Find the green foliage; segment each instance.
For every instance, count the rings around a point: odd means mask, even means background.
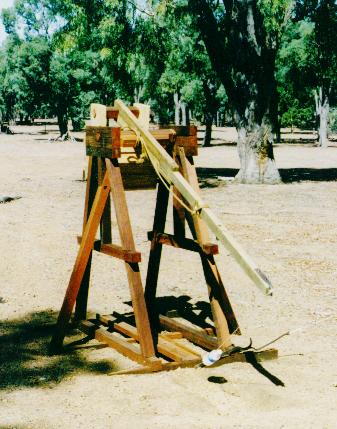
[[[310,53],[313,40],[314,25],[306,21],[301,21],[297,23],[289,22],[283,39],[283,43],[279,52],[276,71],[276,75],[278,83],[279,105],[279,113],[281,117],[281,126],[288,127],[295,126],[301,128],[313,128],[315,125],[315,108],[312,95],[314,62]]]
[[[275,47],[280,43],[283,33],[283,31],[288,19],[289,19],[293,8],[293,0],[258,0],[257,4],[262,13],[263,17],[263,25],[267,34],[268,43],[271,47]]]
[[[329,119],[330,129],[332,132],[337,133],[337,107],[330,109],[330,115]]]
[[[292,120],[295,126],[313,127],[316,125],[315,105],[313,93],[319,86],[322,90],[324,95],[330,99],[330,103],[333,103],[336,96],[335,88],[336,84],[337,56],[337,9],[336,2],[328,0],[314,1],[307,2],[297,1],[296,19],[288,23],[278,58],[277,66],[277,75],[280,98],[280,111],[283,125],[288,126]]]
[[[261,57],[249,62],[238,54],[239,39],[230,40],[231,35],[240,23],[239,16],[243,2],[194,1],[209,5],[215,20],[223,52],[217,51],[218,57],[212,60],[205,46],[196,14],[189,8],[193,1],[185,0],[130,1],[126,0],[17,0],[14,8],[4,9],[1,18],[8,36],[0,51],[0,111],[3,118],[34,117],[45,114],[58,116],[63,120],[72,119],[74,129],[80,129],[88,115],[90,102],[109,104],[118,96],[131,103],[135,101],[150,103],[158,121],[169,122],[173,120],[174,94],[193,111],[194,119],[201,121],[214,116],[217,111],[228,111],[228,93],[233,105],[233,99],[241,100],[257,88],[254,78],[263,76],[258,85],[263,86],[265,77],[263,69],[270,75],[277,49],[276,77],[279,101],[279,109],[282,125],[308,127],[316,123],[312,90],[323,83],[329,89],[332,103],[336,84],[337,56],[337,16],[336,2],[331,0],[294,1],[290,0],[258,0],[252,3],[256,14],[255,42],[262,46]],[[272,82],[268,91],[261,90],[259,101],[262,112],[264,100],[274,91]],[[227,76],[221,83],[216,68],[217,60]],[[224,90],[229,80],[237,86],[230,92]],[[248,40],[246,48],[255,52],[254,41]],[[294,2],[297,10],[291,12]]]

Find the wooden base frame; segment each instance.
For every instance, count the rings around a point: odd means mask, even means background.
[[[177,190],[173,191],[180,199],[173,198],[174,234],[166,234],[165,229],[169,198],[169,191],[164,182],[159,182],[153,228],[148,234],[151,246],[144,294],[139,268],[141,254],[136,250],[127,206],[124,186],[118,159],[89,156],[89,163],[82,236],[78,238],[80,246],[50,346],[51,353],[56,353],[61,350],[73,310],[76,304],[74,318],[79,324],[79,328],[88,336],[108,345],[141,366],[120,372],[118,374],[155,372],[183,367],[193,367],[201,364],[201,349],[210,350],[218,348],[226,350],[232,346],[231,333],[240,334],[240,329],[224,287],[213,256],[218,252],[218,246],[210,242],[207,228],[199,217],[185,209]],[[179,319],[160,314],[157,304],[156,292],[163,244],[199,253],[207,285],[214,328],[207,329],[182,323]],[[92,253],[93,249],[124,261],[129,285],[133,314],[132,320],[113,316],[98,316],[96,320],[86,320]],[[174,156],[184,177],[198,193],[199,187],[192,156],[186,156],[184,149],[178,146]],[[121,243],[117,245],[112,243],[111,224],[111,199],[114,206]],[[245,361],[245,354],[237,353],[226,358],[228,362]],[[278,353],[274,350],[258,353],[257,358],[275,358]],[[187,238],[185,233],[186,225],[190,228],[193,239]],[[96,241],[96,233],[100,226],[100,239]]]

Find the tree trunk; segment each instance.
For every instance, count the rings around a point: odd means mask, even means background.
[[[175,125],[178,126],[181,124],[180,120],[181,102],[180,102],[178,93],[174,93],[174,97],[175,111]]]
[[[264,124],[260,125],[255,123],[256,124],[251,124],[249,128],[242,127],[238,129],[238,150],[241,167],[239,172],[236,177],[236,181],[243,183],[263,183],[274,184],[279,183],[281,179],[275,163],[273,152],[273,137],[271,127]]]
[[[314,92],[316,108],[316,113],[318,117],[319,121],[318,126],[318,136],[319,146],[325,148],[328,146],[328,133],[329,111],[329,98],[327,93],[321,85],[318,91]]]
[[[137,87],[135,87],[134,92],[134,102],[136,103],[140,103],[142,98],[143,98],[145,90],[145,87],[140,85]]]
[[[185,126],[189,126],[190,124],[190,115],[188,105],[184,102],[180,102],[181,110],[181,125]]]
[[[205,115],[205,132],[203,142],[203,147],[210,147],[211,145],[212,131],[213,119],[213,115],[208,112]]]
[[[68,121],[67,116],[63,113],[58,113],[57,117],[58,121],[58,124],[61,136],[65,135],[68,131]]]
[[[216,116],[219,105],[217,98],[217,92],[218,86],[215,74],[212,79],[204,80],[203,83],[203,87],[205,99],[205,111],[204,115],[205,127],[205,133],[203,143],[203,147],[211,147],[212,129],[213,121]]]
[[[223,9],[215,13],[213,7],[215,3],[202,0],[189,0],[190,11],[195,15],[197,22],[214,70],[225,88],[229,104],[233,110],[235,124],[238,132],[238,150],[241,164],[241,168],[236,180],[246,183],[277,183],[281,181],[274,159],[272,147],[273,142],[272,131],[273,118],[275,114],[277,104],[275,98],[276,89],[275,72],[275,63],[277,44],[263,24],[265,18],[256,0],[243,0],[223,1]]]

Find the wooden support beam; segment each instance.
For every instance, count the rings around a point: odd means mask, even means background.
[[[145,287],[145,299],[151,323],[152,334],[155,342],[159,326],[158,312],[156,306],[156,294],[159,272],[162,250],[162,244],[152,240],[151,245]],[[157,198],[153,226],[153,231],[159,233],[164,232],[168,206],[169,192],[162,182],[159,182],[157,194]]]
[[[105,254],[122,260],[129,263],[141,263],[141,253],[137,251],[128,250],[118,245],[112,244],[101,244],[101,240],[96,239],[94,242],[93,249],[94,250]],[[78,243],[81,244],[82,238],[83,237],[79,236],[77,238]]]
[[[161,371],[169,371],[174,370],[180,368],[192,368],[198,366],[201,362],[201,358],[193,360],[179,362],[175,361],[176,362],[162,362],[162,367],[158,370],[154,369],[149,366],[138,366],[136,367],[109,373],[108,376],[123,375],[135,375],[148,374]]]
[[[102,244],[111,244],[112,240],[112,235],[111,212],[111,199],[109,193],[106,203],[105,208],[102,215],[100,223],[100,238]],[[101,184],[104,177],[106,171],[105,162],[104,158],[100,157],[98,160],[98,177],[99,185]]]
[[[182,346],[176,342],[171,338],[159,335],[158,340],[157,348],[158,352],[172,360],[181,362],[187,360],[194,360],[200,358],[198,354],[184,346]],[[113,324],[113,329],[118,332],[139,341],[139,336],[137,328],[125,322],[119,322]]]
[[[212,350],[218,348],[218,341],[215,336],[211,336],[205,333],[202,329],[198,329],[194,327],[191,327],[180,321],[176,319],[170,318],[166,316],[160,315],[159,319],[161,327],[165,329],[173,332],[177,331],[181,332],[184,337],[197,345],[202,347],[208,350]]]
[[[99,239],[95,239],[94,242],[93,246],[93,250],[98,251],[100,251],[101,247],[101,240]],[[82,236],[77,236],[77,243],[80,245],[82,241]]]
[[[114,257],[126,261],[124,262],[133,263],[140,263],[141,261],[141,253],[137,251],[125,249],[122,247],[117,245],[111,244],[103,244],[100,249],[100,252]]]
[[[150,132],[150,131],[142,128],[137,119],[125,105],[121,100],[115,100],[115,106],[119,111],[119,115],[123,121],[125,121],[131,129],[136,130],[141,133],[141,137],[145,144],[147,149],[157,161],[158,163],[157,167],[162,171],[163,168],[168,170],[177,172],[180,168],[178,166],[172,158],[160,145]]]
[[[116,121],[118,120],[119,110],[112,106],[107,106],[106,109],[106,118],[109,119],[113,119]],[[139,114],[139,109],[136,107],[130,106],[129,108],[132,113],[138,118]]]
[[[120,127],[94,126],[86,126],[86,136],[85,140],[86,146],[86,154],[90,156],[108,158],[119,158],[121,155],[121,131]]]
[[[236,332],[240,334],[239,327],[223,284],[213,256],[206,258],[204,254],[200,253],[201,260],[207,285],[213,318],[218,340],[218,347],[225,349],[231,346],[231,342],[230,333]],[[200,192],[196,171],[191,162],[187,158],[183,149],[178,147],[179,158],[181,163],[183,176],[191,185],[196,192]],[[192,214],[192,225],[191,232],[200,244],[209,242],[209,231],[204,221],[196,214]]]
[[[88,157],[88,174],[87,179],[85,200],[83,221],[82,232],[83,233],[89,217],[92,207],[93,203],[98,187],[98,163],[97,158]],[[86,319],[87,311],[87,306],[89,289],[90,281],[91,267],[92,257],[92,252],[91,250],[88,260],[76,301],[75,313],[74,317],[76,321]]]
[[[115,325],[116,324],[120,323],[120,320],[116,317],[120,318],[124,316],[117,313],[113,313],[117,315],[116,316],[112,315],[101,315],[97,314],[96,317],[97,321],[102,324],[109,327],[109,328],[113,329]],[[171,339],[182,339],[183,337],[182,333],[178,331],[173,332],[167,331],[165,331],[160,334],[163,337]],[[126,316],[125,317],[126,322],[128,320]]]
[[[145,357],[150,357],[155,355],[155,351],[150,326],[147,309],[144,298],[144,293],[140,275],[138,263],[127,263],[126,261],[125,266],[128,278],[129,288],[137,326],[139,330],[140,339],[139,340],[141,346],[142,352]],[[108,177],[111,188],[111,193],[114,206],[122,247],[131,251],[136,252],[130,219],[119,165],[117,160],[112,160],[106,159],[106,165]]]
[[[167,146],[167,144],[175,142],[176,136],[175,131],[171,129],[165,130],[149,130],[152,136],[159,142],[161,146]],[[122,130],[120,139],[122,147],[134,147],[138,140],[137,134],[131,130]],[[181,143],[184,146],[186,140],[186,146],[187,144],[186,138],[182,138]]]
[[[186,368],[200,366],[201,360],[197,360],[195,361],[173,362],[162,363],[162,367],[159,371],[169,371],[174,370],[178,368]],[[149,366],[136,366],[138,367],[129,368],[127,369],[109,373],[109,376],[121,375],[142,374],[146,374],[158,371],[153,369]],[[210,368],[218,367],[227,364],[238,362],[247,362],[246,358],[244,353],[236,353],[220,360]],[[258,362],[269,360],[277,359],[278,353],[276,349],[270,349],[261,351],[254,353]],[[207,367],[201,370],[206,370],[209,368]]]
[[[59,314],[55,331],[51,342],[50,349],[52,351],[58,351],[62,346],[68,324],[80,287],[94,243],[95,237],[110,189],[109,180],[106,173],[102,185],[98,187],[98,188],[89,217],[88,221],[84,229],[83,237],[74,266],[64,300]]]
[[[156,233],[151,230],[148,234],[148,240],[152,241],[153,240],[161,244],[163,244],[196,252],[200,252],[201,251],[208,255],[213,255],[218,254],[218,245],[211,243],[207,243],[201,246],[196,240],[185,238],[181,238],[180,236],[163,233]]]
[[[107,331],[106,329],[97,327],[96,325],[88,321],[86,321],[80,325],[80,329],[85,333],[98,341],[102,342],[113,348],[125,356],[139,363],[151,366],[156,370],[161,370],[161,363],[160,359],[153,357],[146,357],[142,355],[140,347],[137,343],[129,343],[127,340]]]

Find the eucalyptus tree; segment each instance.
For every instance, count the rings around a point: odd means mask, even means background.
[[[68,130],[68,120],[72,118],[73,128],[80,128],[83,119],[87,114],[91,102],[99,100],[102,85],[99,73],[100,59],[99,53],[90,49],[97,46],[95,34],[95,29],[104,14],[98,8],[100,1],[93,7],[93,2],[46,0],[18,0],[13,8],[5,12],[3,19],[7,32],[12,32],[17,44],[16,52],[8,52],[11,61],[15,63],[15,71],[22,80],[15,85],[12,78],[17,74],[10,74],[11,82],[6,86],[11,89],[8,94],[14,93],[16,110],[22,110],[22,103],[18,97],[23,91],[27,96],[26,111],[34,116],[43,108],[48,110],[50,114],[57,116],[61,135],[65,135]],[[20,34],[17,30],[19,25],[22,30]]]
[[[319,143],[321,147],[326,147],[328,143],[328,131],[329,109],[331,98],[336,96],[337,70],[337,2],[334,0],[297,0],[296,5],[296,18],[304,22],[311,22],[313,30],[310,35],[310,43],[306,43],[307,51],[307,73],[310,73],[315,101],[316,111],[318,118],[318,127]]]
[[[212,124],[217,112],[220,102],[218,95],[220,82],[212,68],[205,46],[202,40],[193,15],[189,14],[184,0],[178,0],[173,3],[157,2],[152,3],[151,14],[141,14],[136,26],[138,30],[140,43],[136,49],[141,49],[146,70],[143,76],[145,98],[149,93],[151,103],[156,111],[161,111],[158,116],[163,116],[163,107],[167,114],[167,119],[174,120],[176,125],[189,123],[190,114],[193,113],[194,119],[202,120],[206,125],[206,130],[204,142],[206,146],[210,144]],[[174,110],[174,117],[168,110]]]
[[[313,50],[313,37],[314,25],[311,21],[303,20],[299,21],[291,20],[287,26],[277,58],[277,73],[278,91],[280,100],[279,107],[279,112],[281,116],[281,122],[283,127],[315,128],[316,124],[315,117],[315,108],[313,100],[313,88],[315,88],[315,80],[313,71],[315,67],[315,62],[312,54]]]
[[[223,84],[227,94],[229,103],[232,109],[234,121],[238,132],[238,149],[241,166],[237,179],[242,182],[249,183],[276,183],[281,180],[275,162],[273,152],[273,130],[276,114],[276,99],[275,60],[284,23],[288,18],[292,4],[292,0],[225,0],[221,1],[203,0],[188,0],[190,11],[197,19],[200,32],[202,36],[214,70]]]
[[[210,61],[193,16],[184,13],[184,9],[177,8],[174,12],[169,15],[170,20],[166,18],[166,24],[171,31],[168,46],[168,52],[165,70],[159,82],[164,91],[171,93],[173,95],[175,107],[175,121],[178,126],[181,123],[185,125],[189,124],[189,112],[192,108],[195,115],[201,114],[206,127],[204,142],[204,146],[210,146],[212,125],[219,107],[218,90],[220,86],[220,82],[212,68]]]

